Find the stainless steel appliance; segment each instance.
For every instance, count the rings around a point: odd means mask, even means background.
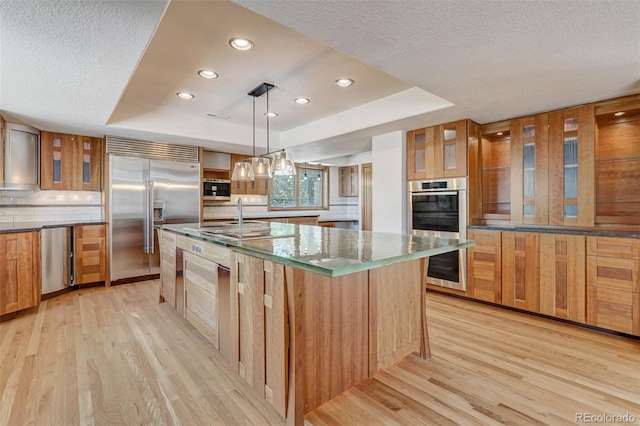
[[[0,189],[13,190],[35,190],[39,189],[40,153],[39,143],[40,133],[38,129],[18,124],[7,123],[4,130],[4,134],[0,138]]]
[[[408,222],[409,232],[414,235],[427,235],[447,238],[466,239],[467,193],[467,178],[454,178],[419,181],[413,181],[409,183],[409,213]],[[430,257],[427,275],[427,283],[459,290],[466,291],[466,249]]]
[[[203,179],[203,200],[230,200],[231,190],[231,185],[230,180],[218,179]]]
[[[67,227],[43,228],[41,231],[41,261],[42,283],[42,295],[45,300],[47,295],[66,289],[74,284],[74,263],[73,259],[74,247],[74,228],[71,226]]]
[[[121,156],[110,154],[109,159],[110,174],[109,182],[110,260],[111,281],[123,280],[132,281],[137,279],[159,274],[160,268],[157,233],[154,229],[154,224],[168,223],[199,222],[200,173],[199,163],[193,162],[160,160]]]

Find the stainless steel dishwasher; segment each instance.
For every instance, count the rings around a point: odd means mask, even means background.
[[[63,290],[73,285],[74,271],[74,264],[73,257],[74,249],[73,226],[67,226],[65,227],[43,228],[41,232],[42,297],[43,296]]]

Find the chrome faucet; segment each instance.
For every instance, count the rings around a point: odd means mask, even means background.
[[[238,209],[238,224],[239,228],[242,228],[243,224],[243,214],[242,209],[243,205],[241,196],[240,198],[239,196],[237,205]]]

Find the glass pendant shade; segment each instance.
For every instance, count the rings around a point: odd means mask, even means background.
[[[253,178],[272,178],[270,159],[267,157],[253,157],[251,165],[250,176]]]
[[[296,175],[296,169],[295,164],[293,160],[290,155],[287,158],[287,154],[283,151],[275,154],[273,161],[271,165],[271,171],[272,175],[285,176],[291,176]]]
[[[232,175],[231,180],[236,181],[253,181],[254,179],[252,175],[251,169],[251,163],[246,162],[242,161],[243,162],[236,162],[234,168]]]

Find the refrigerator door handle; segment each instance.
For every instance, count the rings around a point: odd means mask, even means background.
[[[155,204],[154,199],[154,187],[155,183],[153,180],[149,180],[148,197],[149,203],[148,208],[149,212],[147,220],[148,220],[148,240],[149,244],[148,249],[148,253],[153,254],[155,251],[155,247],[154,228],[153,230],[154,222],[154,208]]]
[[[143,222],[144,244],[144,248],[143,246],[144,253],[149,253],[149,222],[151,214],[149,210],[150,198],[149,191],[150,181],[146,180],[144,184],[144,191]]]

